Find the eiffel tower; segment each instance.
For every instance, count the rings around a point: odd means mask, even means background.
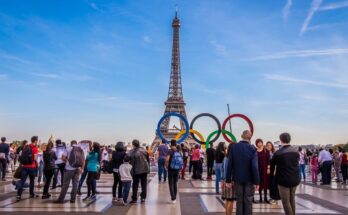
[[[172,23],[173,31],[173,40],[172,53],[171,66],[170,81],[168,95],[167,99],[165,103],[165,109],[164,114],[171,112],[176,112],[182,114],[186,119],[186,114],[185,107],[186,103],[184,101],[182,89],[181,76],[180,54],[179,41],[179,37],[180,21],[176,10],[175,16]],[[186,129],[184,124],[180,119],[180,126],[179,128],[175,126],[173,128],[169,128],[170,122],[170,116],[163,121],[160,127],[160,129],[164,137],[168,140],[173,139],[179,131]],[[156,136],[152,146],[155,146],[162,141],[161,140],[156,131]]]

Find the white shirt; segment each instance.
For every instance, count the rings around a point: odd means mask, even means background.
[[[320,164],[321,164],[326,161],[332,161],[332,157],[330,153],[326,150],[322,150],[319,154],[318,160]]]
[[[104,161],[108,161],[108,151],[105,149],[103,149],[102,154],[102,160]]]
[[[204,153],[203,149],[200,149],[200,158],[204,159]]]
[[[89,143],[84,142],[80,142],[79,144],[78,142],[78,146],[84,151],[85,160],[86,159],[90,151]]]
[[[131,176],[132,165],[127,162],[126,162],[122,164],[121,164],[119,168],[119,172],[121,179],[122,182],[128,181],[132,181],[132,174]]]
[[[64,147],[65,146],[61,146],[54,148],[54,150],[56,154],[57,160],[55,162],[56,166],[58,164],[60,164],[64,163],[62,159],[62,157],[64,154],[66,150]]]
[[[41,160],[43,163],[43,152],[41,151],[39,151],[37,155],[37,162],[39,166],[40,164]]]
[[[300,151],[302,152],[299,152],[299,158],[300,156],[299,160],[299,164],[303,164],[301,165],[305,164],[305,156],[304,152]]]

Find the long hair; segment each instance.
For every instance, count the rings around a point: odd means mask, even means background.
[[[53,150],[51,149],[55,146],[54,145],[52,141],[51,141],[47,144],[46,148],[46,152],[47,151]]]
[[[125,145],[124,142],[119,141],[119,142],[116,143],[115,150],[119,152],[120,152],[124,151],[125,147],[123,146]]]
[[[93,142],[92,148],[92,152],[97,153],[99,161],[101,161],[101,157],[100,144],[97,142]]]
[[[270,145],[272,146],[271,151],[273,154],[275,152],[275,148],[272,142],[268,141],[266,144],[266,148],[267,150],[267,145],[271,144]]]
[[[219,142],[219,143],[216,149],[215,153],[215,157],[217,157],[222,151],[225,155],[225,143],[223,142]]]

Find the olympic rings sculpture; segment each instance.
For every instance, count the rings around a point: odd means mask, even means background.
[[[200,141],[205,142],[205,140],[203,136],[200,132],[196,131],[197,130],[190,129],[189,131],[191,135],[193,133],[197,135],[200,140]],[[180,137],[184,134],[185,134],[186,130],[183,130],[181,131],[176,135],[174,139],[177,141],[178,141]]]
[[[219,120],[214,115],[207,113],[202,113],[198,115],[193,118],[193,120],[192,120],[190,125],[190,129],[193,129],[193,126],[195,122],[198,118],[204,117],[204,116],[212,118],[216,123],[218,128],[218,131],[216,135],[212,141],[210,142],[215,142],[219,137],[221,133],[221,125]],[[205,141],[202,141],[198,140],[194,134],[195,133],[191,133],[192,138],[197,142],[203,145],[204,143],[205,145]]]
[[[233,142],[236,143],[237,141],[236,137],[230,132],[225,130],[221,130],[222,135],[223,134],[227,134],[232,140],[233,141],[226,140],[231,143]],[[206,148],[208,148],[210,143],[211,143],[213,142],[209,140],[214,136],[212,135],[214,135],[218,133],[218,130],[217,130],[213,132],[208,135],[205,145],[206,145]]]
[[[241,118],[243,119],[248,123],[251,134],[253,135],[254,131],[254,129],[252,121],[246,116],[242,114],[233,114],[229,116],[224,120],[222,127],[223,130],[225,130],[225,128],[229,120],[233,118]],[[229,139],[228,138],[224,133],[222,134],[225,140],[231,143],[233,141]]]
[[[180,131],[175,137],[175,141],[176,139],[178,144],[182,142],[190,135],[197,142],[204,145],[208,148],[209,144],[213,143],[218,140],[221,134],[226,141],[230,143],[237,142],[236,137],[230,132],[225,129],[228,122],[233,118],[240,118],[246,121],[253,136],[254,131],[254,127],[252,121],[246,116],[242,114],[232,114],[226,118],[221,127],[220,121],[214,115],[207,113],[202,113],[194,117],[190,124],[190,126],[187,120],[184,116],[178,113],[174,112],[170,112],[161,117],[157,125],[157,133],[161,139],[167,143],[171,142],[165,138],[161,131],[161,125],[166,118],[171,116],[175,116],[179,118],[183,122],[185,126],[185,130]],[[195,121],[201,117],[208,117],[213,119],[216,123],[218,129],[214,131],[209,134],[206,140],[204,138],[202,134],[193,128]],[[199,139],[195,136],[196,134]],[[216,136],[213,138],[214,134]]]
[[[170,112],[166,114],[159,120],[157,127],[157,133],[161,139],[166,141],[166,143],[169,143],[170,141],[165,139],[165,138],[162,133],[160,129],[162,123],[166,118],[171,116],[175,116],[179,118],[184,122],[186,131],[184,135],[178,140],[176,141],[179,143],[183,141],[188,137],[189,133],[189,125],[187,119],[182,115],[178,113],[174,112]]]

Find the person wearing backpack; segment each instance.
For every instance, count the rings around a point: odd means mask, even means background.
[[[183,166],[183,158],[181,154],[177,149],[176,144],[177,146],[176,140],[171,140],[170,147],[171,147],[166,158],[166,166],[168,170],[168,181],[171,198],[171,203],[174,204],[176,203],[177,189],[177,185],[178,181],[179,173]]]
[[[38,166],[36,161],[37,159],[38,150],[37,146],[38,140],[38,136],[33,136],[31,139],[31,144],[24,146],[24,147],[19,158],[19,160],[22,165],[21,179],[17,191],[17,198],[16,196],[17,201],[20,201],[25,183],[28,176],[29,176],[30,181],[29,190],[30,198],[35,198],[39,196],[34,193],[34,186],[35,178],[37,175]]]
[[[75,203],[76,199],[77,191],[78,187],[79,177],[82,172],[84,168],[85,158],[83,150],[77,145],[77,141],[73,140],[72,142],[71,140],[71,146],[67,148],[63,154],[62,159],[64,161],[65,165],[64,176],[61,190],[60,194],[58,198],[54,203],[59,203],[57,204],[63,203],[70,184],[70,180],[72,183],[72,187],[71,194],[70,203]]]

